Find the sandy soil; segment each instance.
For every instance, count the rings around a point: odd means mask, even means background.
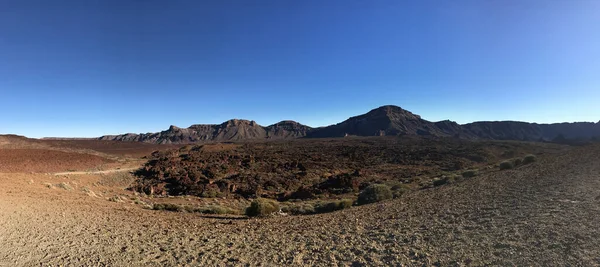
[[[104,266],[249,265],[253,266],[304,265],[326,266],[337,265],[371,266],[392,265],[423,266],[600,266],[600,231],[597,220],[600,216],[600,146],[576,147],[563,154],[545,154],[534,164],[507,171],[496,171],[455,184],[414,192],[396,200],[325,214],[306,216],[284,216],[266,219],[208,218],[196,214],[146,210],[130,202],[118,203],[107,201],[107,197],[115,193],[125,193],[121,188],[93,187],[100,177],[96,175],[61,176],[37,174],[0,174],[0,266],[37,266],[41,265]],[[46,183],[57,184],[62,182],[73,185],[73,190],[46,187]],[[98,194],[95,198],[82,190],[85,185]]]

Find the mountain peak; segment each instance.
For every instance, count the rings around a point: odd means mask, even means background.
[[[281,121],[271,125],[269,126],[281,126],[285,125],[296,126],[302,126],[302,124],[298,122],[291,120],[284,120],[282,121]]]
[[[382,109],[385,110],[400,110],[404,111],[405,110],[400,107],[395,105],[385,105],[381,106],[377,108],[373,109],[374,110]]]
[[[255,121],[240,119],[232,119],[220,124],[223,126],[235,126],[244,125],[255,126],[257,125]]]
[[[393,105],[386,105],[379,107],[368,112],[363,116],[372,117],[377,117],[384,116],[390,118],[390,120],[399,120],[397,119],[404,120],[419,120],[422,118],[419,116],[401,108],[401,107]]]

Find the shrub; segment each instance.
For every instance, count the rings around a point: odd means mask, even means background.
[[[314,214],[316,213],[315,208],[312,204],[310,204],[306,203],[308,204],[303,204],[293,205],[289,207],[288,207],[286,212],[288,212],[295,215],[303,215]]]
[[[523,164],[528,164],[532,163],[536,161],[536,156],[531,154],[527,155],[526,155],[523,160]]]
[[[410,189],[410,186],[409,186],[401,181],[395,180],[389,180],[385,182],[385,186],[386,185],[390,187],[392,191],[403,189]]]
[[[513,158],[513,163],[515,167],[518,166],[522,165],[523,161],[521,158],[515,158],[514,160]]]
[[[351,199],[341,199],[343,200],[339,200],[338,205],[339,208],[342,209],[351,208],[354,203],[355,202]]]
[[[181,208],[187,212],[193,213],[212,214],[237,214],[239,213],[235,210],[231,208],[219,205],[211,205],[207,206],[200,207],[188,206],[184,206]]]
[[[121,202],[123,202],[123,200],[120,196],[116,195],[114,196],[113,196],[109,198],[108,197],[108,201],[120,203]]]
[[[325,213],[332,212],[338,210],[338,206],[336,201],[331,201],[333,202],[317,203],[319,204],[315,205],[315,209],[316,213]]]
[[[438,179],[433,181],[433,186],[440,186],[448,183],[449,179],[448,177],[444,177],[440,179]]]
[[[291,205],[287,205],[285,204],[281,206],[280,209],[282,212],[286,213],[290,213],[292,208],[292,206]]]
[[[278,203],[272,200],[260,198],[259,198],[252,201],[250,206],[246,210],[246,215],[251,217],[260,216],[266,216],[276,212],[279,211],[279,207]]]
[[[73,188],[67,183],[62,182],[58,184],[57,187],[61,188],[65,190],[73,190]]]
[[[215,198],[222,197],[223,194],[218,190],[214,189],[208,189],[203,191],[200,196],[206,198]]]
[[[183,210],[185,210],[187,212],[191,213],[195,212],[199,212],[199,208],[198,208],[191,206],[183,206]]]
[[[83,186],[82,191],[85,193],[89,196],[93,197],[97,197],[97,196],[93,191],[86,187],[84,187]]]
[[[465,178],[469,178],[477,176],[477,170],[468,170],[464,172],[463,171],[462,176]]]
[[[462,176],[461,176],[457,174],[448,174],[434,180],[433,181],[433,186],[440,186],[446,184],[452,184],[457,182],[461,180]],[[475,176],[474,174],[466,174],[469,175]]]
[[[391,187],[393,198],[397,198],[401,196],[405,193],[410,191],[411,189],[409,185],[405,184],[398,182],[400,183],[394,183]]]
[[[341,200],[337,200],[323,203],[319,203],[315,206],[314,211],[317,213],[326,213],[344,209],[349,208],[353,205],[353,200],[349,199],[343,199]]]
[[[506,160],[508,161],[504,161],[499,164],[500,171],[501,170],[505,170],[514,168],[514,166],[513,162]]]
[[[295,203],[287,205],[281,207],[281,211],[295,215],[305,215],[323,213],[327,213],[345,209],[352,207],[355,202],[351,199],[340,199],[342,200],[337,200],[318,202],[316,204],[312,203]]]
[[[200,212],[206,214],[234,214],[238,213],[234,210],[230,208],[219,205],[210,205],[210,206],[197,209],[196,212]]]
[[[358,205],[362,205],[366,204],[373,203],[392,198],[393,196],[392,192],[389,186],[382,184],[373,184],[364,189],[359,195],[357,202]]]
[[[145,206],[149,205],[147,203],[143,201],[138,198],[135,198],[133,201],[134,204],[139,205]]]
[[[391,186],[391,190],[393,191],[400,190],[407,190],[407,191],[411,189],[409,185],[401,183],[397,183],[399,184],[393,184],[395,185]]]

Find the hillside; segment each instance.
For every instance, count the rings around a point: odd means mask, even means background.
[[[543,140],[550,141],[562,135],[567,139],[588,139],[600,136],[600,123],[580,122],[570,123],[541,124],[509,121],[498,121],[496,122],[478,122],[462,125],[462,128],[483,139],[506,140],[515,140],[536,141]]]

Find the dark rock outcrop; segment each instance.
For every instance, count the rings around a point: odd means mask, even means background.
[[[282,121],[278,123],[265,127],[267,133],[267,137],[271,139],[282,139],[297,138],[306,136],[312,129],[311,127],[304,125],[294,121]]]

